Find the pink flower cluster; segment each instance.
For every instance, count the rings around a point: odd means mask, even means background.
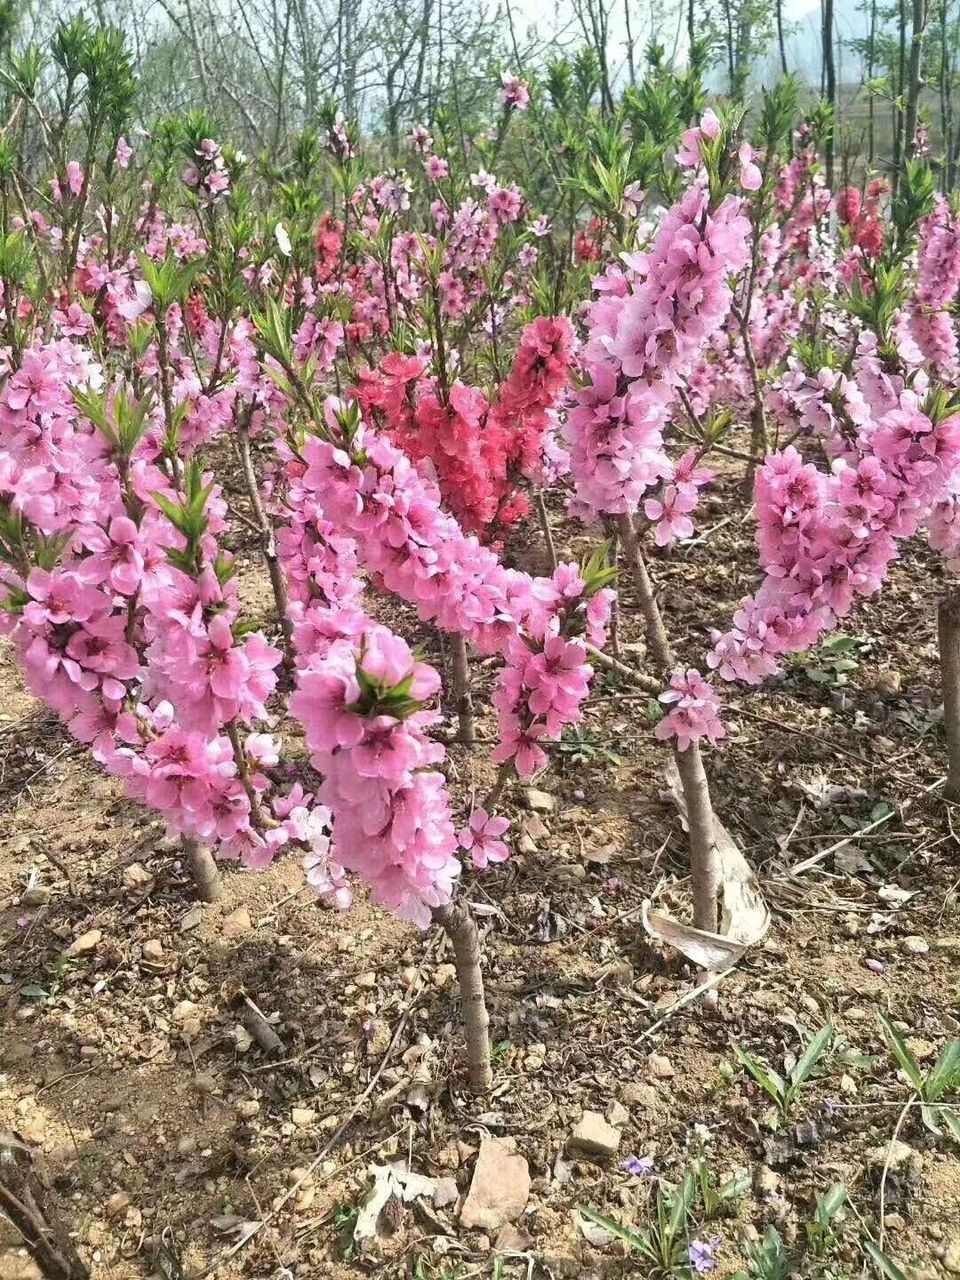
[[[568,423],[572,470],[576,484],[575,509],[586,517],[635,512],[646,491],[660,479],[672,477],[672,466],[663,449],[663,431],[676,395],[676,385],[693,363],[703,345],[723,324],[733,300],[728,278],[742,270],[748,261],[749,223],[740,212],[740,200],[729,196],[711,211],[706,190],[695,184],[662,219],[650,255],[634,255],[629,272],[611,269],[598,282],[602,294],[590,312],[590,339],[583,358],[591,383],[580,392]]]

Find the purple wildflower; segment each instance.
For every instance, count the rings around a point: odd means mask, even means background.
[[[628,1174],[638,1177],[649,1177],[655,1173],[655,1165],[652,1157],[648,1156],[639,1157],[635,1156],[630,1156],[621,1163],[621,1169]]]
[[[689,1261],[692,1270],[698,1274],[704,1274],[714,1271],[717,1265],[716,1254],[723,1244],[722,1236],[715,1236],[709,1241],[693,1240],[689,1248]]]

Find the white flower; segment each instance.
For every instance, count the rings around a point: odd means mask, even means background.
[[[278,222],[275,228],[275,237],[282,256],[290,257],[292,250],[292,244],[288,233],[282,223]]]

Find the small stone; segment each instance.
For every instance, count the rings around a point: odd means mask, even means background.
[[[553,813],[557,807],[557,799],[553,794],[534,788],[527,788],[524,794],[525,801],[529,809],[536,813]]]
[[[376,973],[372,971],[367,971],[357,976],[354,980],[356,985],[363,989],[372,989],[376,984]]]
[[[208,1073],[198,1073],[194,1079],[194,1087],[202,1094],[212,1094],[216,1092],[218,1086],[216,1078],[212,1075]]]
[[[99,1048],[94,1045],[84,1045],[80,1048],[79,1055],[81,1060],[88,1061],[96,1059],[99,1055]]]
[[[228,939],[234,940],[245,936],[251,932],[253,927],[249,911],[245,906],[240,906],[224,917],[221,926],[223,936]]]
[[[656,1112],[660,1110],[662,1105],[661,1096],[653,1085],[634,1082],[629,1082],[622,1087],[622,1094],[627,1104],[648,1112]]]
[[[662,1055],[654,1054],[648,1059],[648,1063],[650,1074],[656,1079],[660,1079],[664,1080],[673,1078],[675,1074],[675,1070],[672,1064],[668,1058]]]
[[[922,936],[916,935],[911,935],[906,937],[902,941],[903,950],[911,954],[919,955],[928,953],[930,949],[929,943]]]
[[[522,832],[519,836],[516,842],[516,848],[519,853],[530,855],[537,852],[537,845],[527,832]]]
[[[885,1215],[884,1220],[884,1224],[888,1229],[897,1230],[903,1229],[906,1225],[906,1221],[902,1215],[894,1212]]]
[[[763,1196],[771,1196],[777,1192],[780,1180],[777,1174],[766,1165],[762,1165],[757,1169],[754,1179],[754,1189],[757,1194]]]
[[[308,1127],[314,1123],[316,1119],[316,1111],[308,1108],[293,1108],[291,1114],[291,1118],[294,1125],[300,1128],[304,1128]]]
[[[203,909],[198,903],[184,914],[180,923],[180,931],[186,932],[198,927],[203,922]]]
[[[67,955],[73,957],[83,956],[94,951],[102,939],[102,931],[98,929],[93,929],[85,932],[75,939],[67,950]]]
[[[433,1194],[433,1203],[436,1208],[443,1208],[455,1202],[459,1195],[459,1191],[455,1179],[448,1175],[437,1180]]]
[[[163,949],[162,942],[157,939],[150,939],[143,943],[143,955],[146,960],[157,961],[161,959],[163,955]]]
[[[203,1030],[201,1020],[195,1017],[191,1017],[184,1020],[181,1025],[181,1035],[184,1041],[189,1043],[198,1038]]]
[[[936,938],[933,945],[936,950],[960,956],[960,936],[948,935]]]
[[[260,1102],[255,1099],[241,1099],[236,1104],[236,1109],[238,1114],[243,1118],[250,1119],[256,1116],[260,1113],[261,1107]]]
[[[623,1104],[618,1101],[614,1100],[607,1109],[606,1116],[607,1122],[615,1128],[621,1128],[629,1122],[630,1114],[628,1110]]]
[[[317,1187],[311,1184],[305,1184],[300,1187],[296,1193],[294,1199],[294,1209],[298,1212],[304,1212],[313,1206],[317,1193]]]
[[[535,842],[549,839],[550,834],[549,830],[540,817],[536,813],[532,813],[523,817],[522,824],[522,830],[531,840]]]
[[[51,892],[50,888],[40,885],[36,885],[26,890],[21,896],[20,903],[23,907],[34,908],[46,905],[50,900],[51,896]]]
[[[854,1079],[849,1074],[845,1073],[840,1076],[839,1087],[840,1093],[846,1096],[855,1096],[858,1092],[858,1088]]]
[[[181,1000],[174,1008],[171,1015],[173,1020],[177,1022],[184,1022],[189,1019],[195,1017],[199,1010],[197,1005],[193,1002],[189,1000]]]
[[[942,1261],[944,1268],[952,1274],[960,1274],[960,1235],[954,1235],[945,1248]]]
[[[900,671],[895,669],[885,669],[875,673],[873,681],[875,687],[879,692],[891,695],[897,694],[901,691],[902,681],[902,675]]]
[[[906,1165],[914,1155],[914,1150],[908,1143],[897,1140],[890,1144],[878,1146],[868,1150],[866,1158],[869,1167],[876,1170],[882,1170],[888,1161],[888,1151],[889,1153],[889,1169],[896,1171]]]
[[[130,892],[144,892],[153,886],[155,878],[141,863],[134,862],[124,869],[122,877],[123,886]]]
[[[530,1175],[526,1158],[516,1151],[516,1142],[511,1138],[486,1137],[482,1140],[469,1191],[460,1214],[460,1224],[467,1229],[477,1228],[496,1232],[505,1224],[518,1218],[525,1209],[530,1191]]]
[[[620,1130],[609,1124],[599,1112],[585,1110],[567,1144],[568,1151],[594,1159],[602,1160],[615,1157],[619,1149],[622,1135]]]
[[[120,1191],[111,1196],[107,1201],[104,1207],[107,1216],[111,1218],[117,1218],[124,1214],[130,1205],[130,1197],[125,1191]]]
[[[525,1253],[530,1247],[530,1238],[510,1223],[506,1223],[499,1231],[493,1246],[494,1254],[508,1254]]]
[[[125,1103],[124,1095],[120,1093],[114,1093],[106,1096],[102,1101],[102,1107],[105,1113],[109,1114],[117,1112],[121,1110]]]
[[[179,1138],[176,1145],[176,1151],[179,1156],[185,1156],[194,1152],[197,1145],[197,1141],[195,1135],[187,1134]]]
[[[454,965],[449,963],[445,963],[437,966],[432,975],[432,982],[435,987],[443,989],[453,984],[456,979],[456,969]]]
[[[392,1036],[392,1032],[389,1024],[382,1020],[375,1019],[365,1026],[366,1042],[366,1052],[369,1057],[381,1058],[389,1046]]]

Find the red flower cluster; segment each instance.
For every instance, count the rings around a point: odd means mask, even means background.
[[[557,409],[565,392],[576,342],[568,319],[541,317],[525,328],[512,367],[497,402],[492,405],[483,392],[458,380],[445,390],[430,373],[427,358],[388,354],[376,369],[361,369],[355,394],[365,414],[377,421],[414,462],[421,464],[435,477],[446,505],[466,530],[487,538],[498,534],[530,511],[522,482],[539,484],[565,467],[553,437]]]
[[[849,187],[843,190],[837,198],[837,211],[840,222],[848,229],[852,241],[870,258],[877,258],[884,248],[885,236],[882,220],[881,199],[887,188],[883,180],[875,179],[868,185],[865,196],[857,188]]]

